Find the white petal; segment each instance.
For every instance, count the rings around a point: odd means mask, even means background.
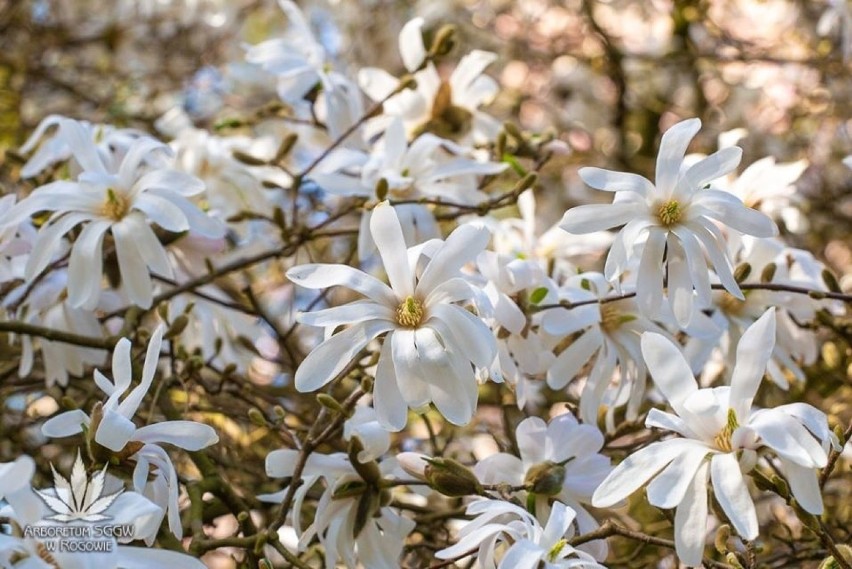
[[[106,221],[93,221],[84,228],[74,244],[69,261],[68,276],[68,303],[75,308],[85,307],[93,307],[100,295],[101,285],[103,256],[102,249],[104,234],[111,224]]]
[[[678,182],[677,194],[680,199],[689,200],[692,195],[701,190],[709,182],[726,175],[735,170],[742,158],[742,149],[734,146],[723,148],[689,167]]]
[[[376,372],[376,380],[373,392],[373,403],[379,423],[386,429],[396,432],[404,428],[407,418],[408,407],[399,389],[394,371],[391,339],[386,338],[383,344]]]
[[[675,536],[676,552],[681,561],[688,566],[696,567],[701,566],[707,529],[708,504],[707,479],[710,465],[706,461],[699,469],[675,513]]]
[[[635,174],[613,171],[592,167],[579,168],[578,174],[585,183],[595,189],[614,192],[623,191],[635,192],[644,197],[654,192],[654,186],[650,181],[643,177]]]
[[[483,321],[466,310],[454,305],[440,304],[429,308],[434,317],[441,320],[446,324],[452,340],[452,346],[460,351],[466,357],[478,367],[486,367],[493,362],[496,352],[496,345],[493,334]],[[426,325],[430,324],[431,319],[426,321]]]
[[[654,317],[658,314],[663,297],[663,273],[661,269],[666,241],[666,232],[656,228],[650,228],[640,262],[636,284],[637,303],[641,311],[649,317]]]
[[[637,210],[637,204],[633,202],[617,202],[610,204],[594,204],[577,206],[567,210],[558,226],[570,234],[583,234],[608,229],[626,224],[641,213],[641,209]]]
[[[666,264],[668,272],[668,280],[667,285],[668,289],[669,303],[679,326],[685,328],[693,318],[693,287],[690,277],[690,273],[685,253],[673,233],[669,233]]]
[[[43,227],[39,232],[25,267],[25,273],[27,280],[32,280],[46,268],[57,252],[59,245],[63,236],[74,227],[83,222],[91,219],[91,215],[83,213],[76,213],[72,212],[61,217]]]
[[[421,29],[424,23],[423,18],[416,17],[407,22],[400,31],[399,38],[399,49],[405,68],[410,72],[414,72],[420,65],[426,57],[426,50],[424,46]]]
[[[144,261],[136,245],[135,236],[132,231],[132,227],[121,221],[112,226],[112,230],[123,287],[131,302],[142,308],[150,308],[152,301],[152,294],[151,279]]]
[[[626,457],[607,477],[596,490],[592,498],[592,504],[596,507],[609,507],[629,496],[654,476],[669,463],[684,452],[694,447],[695,442],[683,439],[674,439],[665,441],[654,443]]]
[[[162,197],[149,193],[144,193],[137,198],[133,204],[133,209],[139,210],[149,219],[164,229],[176,233],[181,233],[190,229],[189,221],[182,211],[170,201]]]
[[[728,517],[737,533],[746,540],[753,540],[758,536],[759,530],[756,511],[740,468],[739,463],[735,455],[731,453],[723,453],[714,455],[711,462],[711,477],[715,496],[723,510]]]
[[[378,303],[395,307],[399,301],[389,287],[377,279],[357,269],[344,265],[316,264],[307,264],[294,267],[287,271],[286,275],[291,281],[300,286],[312,289],[322,289],[337,286],[343,286],[364,295]]]
[[[651,504],[660,508],[669,509],[677,507],[683,500],[699,468],[705,463],[705,459],[711,452],[709,448],[701,443],[696,441],[693,446],[674,459],[647,487],[648,500]]]
[[[486,227],[466,224],[455,229],[448,237],[445,242],[432,258],[423,273],[417,284],[416,291],[419,295],[428,295],[442,283],[458,275],[459,270],[466,264],[474,261],[479,254],[484,250],[491,238],[491,234]]]
[[[89,172],[102,173],[106,174],[106,169],[100,157],[99,156],[90,131],[82,124],[76,121],[69,119],[62,119],[59,124],[58,136],[65,140],[73,155],[84,171]]]
[[[681,166],[688,146],[701,127],[701,120],[694,118],[677,123],[666,131],[662,136],[656,165],[655,183],[658,190],[666,196],[670,196],[674,190],[679,176]]]
[[[770,307],[760,318],[745,331],[738,343],[736,354],[736,362],[731,379],[730,406],[741,420],[745,420],[750,411],[754,397],[763,378],[775,344],[776,332],[775,307]]]
[[[189,451],[196,451],[214,444],[219,440],[215,430],[211,426],[191,421],[175,420],[145,426],[136,430],[133,440],[148,443],[167,443]]]
[[[103,417],[98,427],[95,437],[95,441],[99,444],[115,452],[121,451],[130,439],[136,430],[136,427],[130,419],[115,411],[105,408]]]
[[[83,425],[87,426],[91,423],[87,414],[80,409],[65,412],[50,418],[42,426],[41,431],[44,436],[50,438],[59,438],[71,436],[81,433],[83,430]]]
[[[369,320],[382,320],[395,321],[395,311],[389,307],[369,301],[357,301],[347,304],[326,309],[298,314],[297,320],[301,323],[312,326],[327,327],[333,328],[341,325],[352,324]]]
[[[334,379],[358,354],[368,344],[379,335],[395,327],[392,323],[384,321],[369,321],[356,324],[324,341],[312,351],[308,355],[296,371],[295,378],[296,388],[301,392],[310,392],[318,389]]]
[[[547,373],[547,384],[552,389],[562,389],[578,374],[580,370],[592,356],[602,345],[602,338],[598,330],[589,330],[571,343],[567,349],[560,353]]]
[[[784,473],[789,483],[792,494],[805,511],[817,516],[822,515],[824,508],[818,476],[819,471],[813,468],[801,466],[791,461],[787,461],[782,458],[781,461]]]
[[[383,262],[391,287],[401,300],[413,295],[414,289],[414,279],[409,265],[405,241],[400,223],[394,208],[383,201],[373,209],[370,224],[370,230]]]
[[[655,383],[677,413],[683,417],[684,413],[683,402],[692,394],[698,390],[698,386],[688,363],[677,346],[662,335],[652,332],[647,332],[642,335],[641,342],[641,350],[649,371]]]
[[[771,237],[777,234],[777,229],[773,221],[763,213],[745,206],[738,198],[727,192],[719,190],[708,189],[697,193],[693,203],[703,208],[711,213],[713,217],[729,227],[745,234],[757,237]]]
[[[398,329],[384,341],[391,341],[393,363],[399,389],[408,406],[414,409],[418,409],[428,404],[431,399],[428,382],[421,375],[414,331],[406,329]]]

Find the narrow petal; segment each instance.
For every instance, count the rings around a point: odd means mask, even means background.
[[[654,443],[626,457],[607,477],[596,490],[592,498],[592,505],[596,507],[610,507],[629,496],[643,485],[669,463],[684,452],[694,446],[695,442],[682,439],[674,439],[665,441]]]
[[[149,273],[142,257],[136,245],[136,238],[133,232],[133,228],[122,221],[113,225],[112,230],[123,287],[131,302],[140,307],[146,309],[150,307],[152,302],[152,285]]]
[[[735,146],[720,149],[689,167],[678,182],[676,191],[679,198],[687,201],[697,192],[701,190],[707,183],[733,172],[740,163],[742,156],[742,149]]]
[[[460,270],[464,265],[475,260],[478,255],[484,250],[491,238],[491,232],[484,226],[478,226],[468,223],[455,229],[430,261],[417,284],[416,291],[418,295],[427,296],[442,283],[452,278],[457,277]]]
[[[399,34],[399,51],[405,67],[409,72],[413,72],[419,67],[426,57],[426,50],[423,41],[422,34],[423,18],[417,17],[409,21],[404,25]]]
[[[394,208],[383,201],[373,210],[370,223],[370,230],[383,262],[391,287],[401,300],[414,294],[414,279],[409,265],[405,241],[400,223]]]
[[[75,435],[83,432],[83,426],[87,426],[91,423],[87,414],[80,409],[65,412],[50,418],[42,426],[41,431],[44,436],[50,438],[61,438]]]
[[[701,128],[701,121],[696,118],[681,121],[670,128],[662,135],[656,166],[655,182],[657,189],[666,196],[671,196],[679,176],[681,166],[687,149],[691,141]]]
[[[701,566],[707,531],[708,503],[707,481],[710,464],[706,462],[699,468],[675,514],[675,536],[676,552],[681,561],[686,565],[692,567]]]
[[[731,453],[721,453],[714,456],[711,462],[711,476],[715,497],[737,532],[743,539],[752,540],[758,536],[759,529],[755,507],[740,469],[739,463],[735,455]]]
[[[309,353],[297,370],[295,376],[295,386],[301,392],[310,392],[315,391],[334,379],[359,352],[378,336],[394,327],[392,323],[384,321],[367,321],[353,326],[333,336],[322,343]]]
[[[111,224],[106,221],[93,221],[86,226],[80,234],[74,244],[69,261],[68,276],[68,303],[75,308],[85,307],[93,307],[100,295],[101,285],[103,256],[102,247],[104,235]]]
[[[654,187],[652,183],[644,177],[634,174],[614,171],[591,167],[585,167],[579,169],[578,173],[582,180],[589,186],[598,190],[614,192],[623,191],[635,192],[644,197],[654,192]]]
[[[637,216],[638,211],[636,202],[618,202],[609,204],[593,204],[576,206],[566,211],[559,225],[562,229],[571,234],[582,234],[609,229],[626,224]]]
[[[684,413],[683,402],[692,394],[699,389],[688,363],[677,346],[659,333],[647,332],[642,335],[641,342],[641,350],[648,369],[655,383],[677,413],[683,417]]]
[[[189,451],[197,451],[217,443],[219,439],[215,430],[210,426],[192,421],[174,420],[145,426],[138,429],[133,437],[133,440],[148,443],[167,443]]]
[[[652,228],[649,232],[640,261],[636,283],[637,303],[641,311],[649,317],[655,317],[659,311],[663,296],[663,278],[664,274],[661,269],[666,241],[666,232],[660,229]]]
[[[730,405],[735,411],[741,420],[748,416],[755,395],[763,378],[775,344],[776,332],[775,307],[770,307],[761,317],[744,332],[737,346],[736,361],[731,380]]]
[[[407,418],[408,407],[397,384],[394,370],[391,340],[387,337],[383,343],[376,371],[376,380],[373,392],[373,403],[379,423],[386,429],[396,432],[404,428]]]
[[[798,503],[806,511],[814,515],[818,516],[822,515],[824,509],[821,489],[819,485],[818,470],[800,465],[782,458],[781,463],[792,493]]]
[[[560,353],[547,373],[547,383],[550,388],[555,390],[564,388],[579,372],[592,356],[602,345],[602,336],[595,330],[589,330],[571,343],[564,351]]]
[[[492,363],[496,354],[496,344],[492,332],[482,320],[461,307],[447,304],[440,304],[430,308],[434,317],[445,322],[453,340],[453,348],[457,347],[460,352],[478,367],[487,367]],[[431,319],[426,322],[427,326]]]
[[[300,286],[311,289],[323,289],[335,286],[343,286],[364,295],[378,303],[395,307],[399,302],[392,290],[386,285],[377,279],[357,269],[344,265],[320,264],[307,264],[294,267],[287,271],[286,275],[291,281]]]
[[[704,464],[707,456],[711,451],[707,446],[695,440],[693,447],[687,449],[670,463],[647,487],[648,500],[651,504],[660,508],[669,509],[677,507],[684,499],[699,468]]]

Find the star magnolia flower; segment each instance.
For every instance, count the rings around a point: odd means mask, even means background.
[[[315,391],[332,380],[375,338],[384,335],[373,394],[378,420],[386,428],[397,431],[406,425],[408,408],[420,409],[432,402],[451,423],[461,425],[470,421],[476,406],[478,386],[473,367],[483,368],[490,365],[496,353],[493,334],[480,319],[455,303],[472,299],[475,289],[459,275],[460,267],[474,259],[487,245],[490,233],[484,228],[466,224],[457,228],[435,252],[418,278],[415,274],[416,257],[406,249],[401,226],[393,208],[384,202],[374,209],[369,226],[387,273],[390,286],[361,271],[345,265],[302,265],[289,270],[287,275],[296,285],[317,289],[341,285],[363,294],[368,299],[299,316],[299,322],[333,329],[342,325],[351,325],[348,329],[333,335],[311,352],[296,371],[295,386],[301,392]]]
[[[613,302],[597,302],[569,309],[557,308],[545,310],[542,320],[542,328],[547,333],[562,339],[576,333],[581,332],[557,357],[547,373],[547,383],[553,390],[562,390],[591,361],[593,361],[580,397],[580,416],[585,423],[597,425],[600,405],[607,404],[607,429],[614,428],[614,413],[617,408],[627,404],[627,419],[636,419],[645,391],[645,371],[641,356],[640,335],[648,331],[664,333],[662,329],[639,312],[633,299],[626,299]],[[569,278],[559,292],[560,301],[576,302],[603,299],[611,295],[611,288],[601,273],[583,273]],[[620,368],[620,379],[613,381],[615,369]]]
[[[663,282],[667,275],[668,301],[679,324],[684,327],[691,321],[694,309],[693,288],[701,308],[711,303],[710,279],[705,260],[707,254],[724,287],[733,295],[742,300],[742,294],[733,276],[730,261],[724,253],[724,239],[713,220],[746,234],[767,238],[775,233],[775,226],[768,217],[744,206],[738,198],[724,191],[705,187],[709,182],[734,170],[739,163],[742,151],[737,147],[724,148],[682,171],[681,167],[687,147],[702,125],[699,119],[690,119],[674,125],[662,137],[656,168],[656,185],[639,175],[584,167],[578,172],[586,184],[596,189],[615,192],[614,203],[577,206],[566,212],[560,226],[570,233],[581,234],[626,224],[617,236],[606,260],[605,275],[610,282],[618,278],[638,253],[633,246],[644,234],[648,237],[637,250],[641,252],[636,285],[637,301],[642,312],[650,317],[658,314],[663,298]]]
[[[409,144],[401,120],[395,119],[388,126],[380,149],[369,155],[357,153],[344,149],[335,154],[321,170],[310,178],[326,191],[334,195],[371,197],[375,195],[377,184],[383,179],[388,185],[388,196],[391,201],[412,201],[423,197],[445,199],[454,203],[473,204],[480,202],[487,196],[477,188],[477,176],[497,174],[505,170],[507,165],[493,162],[482,162],[466,157],[467,151],[458,145],[428,133],[419,136]],[[428,205],[414,203],[407,203],[394,206],[400,219],[407,245],[411,246],[440,235],[439,227]],[[365,210],[362,216],[358,247],[359,258],[364,259],[376,252],[369,230],[370,210]],[[346,170],[355,165],[360,165],[358,177],[347,174]]]
[[[168,455],[159,445],[164,442],[189,451],[196,451],[218,442],[218,436],[212,427],[192,421],[166,421],[137,428],[132,419],[151,386],[159,359],[163,330],[162,326],[156,329],[149,342],[140,383],[121,402],[120,399],[130,387],[132,378],[131,342],[125,338],[119,341],[113,354],[112,369],[115,379],[114,384],[99,371],[95,370],[94,379],[97,386],[109,396],[103,405],[97,405],[91,416],[78,409],[56,415],[43,424],[42,433],[49,438],[63,438],[94,430],[94,442],[116,453],[126,453],[131,461],[136,462],[133,478],[138,492],[144,491],[152,465],[156,467],[157,477],[151,487],[168,507],[170,529],[179,537],[182,533],[178,505],[179,482],[173,465]]]
[[[387,99],[383,106],[383,115],[367,121],[365,132],[368,139],[385,129],[389,121],[396,117],[402,118],[408,133],[431,132],[443,137],[463,141],[482,143],[493,140],[500,128],[500,123],[478,108],[491,101],[499,90],[498,82],[484,74],[485,69],[498,58],[494,53],[474,49],[460,61],[448,80],[442,80],[436,68],[431,62],[418,71],[427,53],[423,40],[421,29],[424,22],[421,18],[415,18],[404,26],[399,36],[399,49],[406,69],[414,74],[416,88],[403,91]],[[380,68],[364,68],[359,71],[358,82],[366,94],[375,101],[382,101],[399,86],[399,80]]]
[[[402,516],[393,508],[382,506],[378,496],[370,506],[370,511],[365,520],[358,521],[362,501],[370,497],[352,490],[365,484],[343,452],[327,455],[312,453],[307,460],[303,472],[303,483],[295,492],[293,506],[293,527],[299,538],[299,551],[305,551],[315,536],[324,547],[326,568],[334,568],[340,560],[350,569],[363,566],[378,569],[394,569],[398,567],[405,539],[415,527],[415,522]],[[299,455],[298,451],[289,448],[270,452],[266,460],[266,472],[270,477],[281,478],[292,477]],[[303,533],[301,525],[302,502],[310,489],[321,480],[327,485],[316,505],[313,522]],[[395,460],[385,460],[378,464],[381,476],[396,474],[398,470]],[[257,497],[262,501],[280,503],[286,491]]]
[[[499,453],[486,457],[475,466],[474,472],[483,484],[509,483],[513,486],[526,485],[535,498],[536,512],[539,518],[543,519],[542,513],[547,511],[548,497],[552,496],[575,511],[580,534],[598,529],[598,521],[580,504],[589,502],[594,491],[611,470],[610,460],[599,453],[604,443],[603,436],[595,426],[579,424],[571,414],[563,414],[546,423],[538,417],[530,417],[522,421],[516,429],[516,439],[521,458],[505,453]],[[581,547],[600,560],[606,559],[608,550],[605,541],[595,541]]]
[[[498,500],[477,500],[467,507],[466,514],[475,518],[461,530],[460,539],[455,545],[437,552],[436,557],[440,559],[462,558],[472,550],[478,547],[477,562],[484,569],[535,569],[541,567],[545,569],[571,568],[590,569],[604,569],[590,555],[571,546],[565,536],[570,534],[575,514],[573,510],[560,502],[554,502],[547,524],[543,529],[534,516],[522,508],[511,503]],[[497,565],[496,560],[499,544],[509,545]]]
[[[0,534],[0,565],[9,569],[54,569],[58,567],[77,567],[85,569],[127,569],[147,567],[172,567],[176,569],[204,569],[204,564],[191,556],[172,551],[123,545],[122,542],[137,540],[151,541],[156,537],[160,508],[143,495],[132,491],[122,491],[103,512],[111,525],[132,527],[132,535],[120,538],[100,537],[112,541],[112,547],[105,552],[77,551],[56,546],[55,539],[50,550],[38,537],[28,537],[20,534],[24,527],[67,526],[67,522],[56,522],[48,519],[54,512],[48,509],[44,501],[37,496],[31,485],[35,464],[31,457],[25,455],[10,463],[0,463],[0,499],[8,503],[0,509],[0,516],[13,523],[6,525],[11,531]],[[115,492],[120,481],[109,476],[106,482],[110,488],[103,495]],[[57,489],[39,491],[53,497]]]
[[[823,509],[817,469],[826,466],[828,446],[836,444],[823,413],[807,404],[796,403],[771,409],[752,409],[752,403],[772,352],[775,336],[775,309],[770,309],[745,332],[738,346],[736,364],[730,386],[699,389],[687,363],[677,346],[661,335],[647,332],[642,338],[642,352],[652,377],[675,411],[676,416],[652,408],[645,425],[678,433],[680,437],[654,443],[630,455],[603,481],[591,499],[595,507],[609,507],[622,500],[653,478],[647,488],[648,501],[659,508],[675,508],[675,540],[677,554],[686,565],[696,566],[701,563],[707,527],[709,482],[716,499],[738,534],[746,540],[756,539],[759,529],[756,511],[743,474],[755,467],[758,449],[765,449],[777,457],[794,496],[803,509],[815,515],[821,514]]]
[[[41,228],[26,267],[26,279],[32,282],[53,259],[64,235],[80,224],[85,224],[72,248],[68,264],[68,297],[72,306],[93,309],[100,298],[104,255],[101,248],[107,231],[112,234],[123,286],[131,301],[144,308],[151,307],[152,285],[148,269],[162,276],[172,277],[172,269],[163,246],[148,224],[149,219],[166,230],[178,233],[191,230],[208,237],[222,237],[225,228],[217,220],[208,217],[186,198],[204,191],[204,185],[200,180],[164,166],[163,153],[168,153],[168,147],[153,139],[145,137],[134,141],[123,157],[100,153],[86,128],[76,121],[62,119],[57,136],[65,140],[82,169],[76,181],[56,181],[36,189],[10,212],[4,223],[15,224],[40,211],[55,212]]]

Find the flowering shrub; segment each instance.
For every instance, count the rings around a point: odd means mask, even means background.
[[[586,136],[519,124],[494,104],[510,87],[490,74],[502,56],[470,46],[454,26],[419,16],[399,24],[397,74],[347,55],[329,15],[278,0],[283,29],[241,45],[220,68],[207,67],[188,82],[183,102],[137,128],[73,113],[47,114],[0,164],[0,396],[4,437],[0,452],[0,566],[5,568],[272,567],[447,567],[518,568],[671,566],[746,568],[804,565],[851,568],[849,435],[850,319],[849,264],[831,269],[819,247],[801,248],[813,226],[808,201],[794,189],[809,163],[748,158],[737,144],[749,131],[724,131],[708,156],[689,152],[699,134],[719,131],[715,113],[666,108],[634,149],[621,114],[616,153],[588,143],[600,118],[569,109]],[[188,1],[181,11],[160,13],[169,2],[119,2],[103,30],[135,29],[136,19],[227,29],[258,7]],[[601,48],[624,114],[627,102],[625,54],[598,19],[612,3],[576,2]],[[819,32],[848,51],[849,12],[834,2],[820,18]],[[697,16],[675,1],[673,20],[695,60]],[[49,28],[80,15],[35,1],[32,25]],[[341,7],[341,25],[358,17]]]

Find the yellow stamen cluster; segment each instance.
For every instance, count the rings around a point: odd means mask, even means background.
[[[714,439],[715,446],[720,450],[724,452],[730,452],[733,450],[732,443],[732,435],[739,425],[736,413],[733,409],[728,409],[727,422],[725,426]]]
[[[735,297],[728,292],[724,292],[719,298],[718,305],[723,312],[729,315],[738,315],[742,313],[745,307],[745,302]]]
[[[600,305],[600,309],[601,321],[600,326],[603,331],[609,333],[613,332],[619,328],[624,321],[623,314],[611,303],[605,303]]]
[[[558,560],[558,556],[561,552],[564,547],[568,544],[568,540],[563,538],[556,542],[553,546],[548,552],[547,556],[547,560],[552,563]]]
[[[100,211],[101,215],[115,221],[120,221],[128,213],[130,204],[128,199],[111,188],[107,189],[107,198],[103,203]]]
[[[683,214],[683,210],[679,202],[675,200],[671,200],[661,204],[658,210],[657,216],[661,224],[665,227],[671,227],[679,223]]]
[[[398,307],[396,312],[397,316],[397,322],[402,326],[412,328],[417,327],[421,322],[423,318],[424,312],[421,302],[409,295]]]

